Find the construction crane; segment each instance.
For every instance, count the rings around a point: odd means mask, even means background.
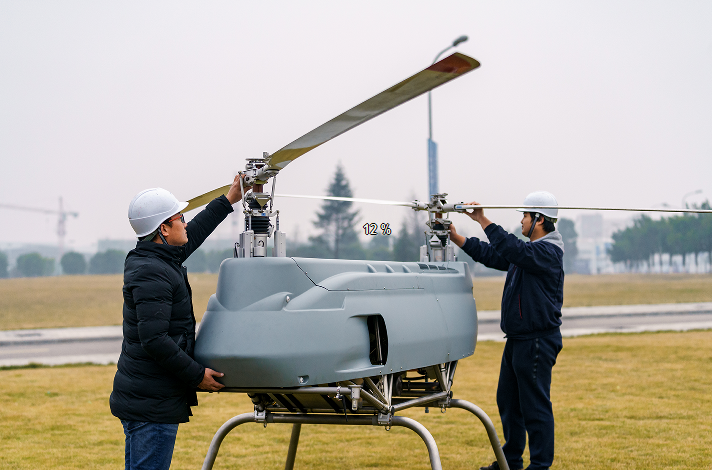
[[[78,217],[79,213],[75,212],[67,211],[64,209],[62,197],[59,197],[59,210],[44,209],[6,204],[0,204],[0,208],[36,212],[48,214],[58,214],[57,230],[59,251],[59,256],[60,260],[64,252],[66,229],[66,221],[69,216]]]

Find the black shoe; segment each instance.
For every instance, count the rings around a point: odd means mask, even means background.
[[[494,461],[493,463],[488,466],[480,467],[480,470],[498,470],[501,468],[500,467],[497,461]],[[510,470],[522,470],[521,466],[519,469],[511,469],[510,467]]]
[[[491,465],[487,466],[480,467],[480,470],[499,470],[500,468],[500,467],[497,461],[494,461]]]

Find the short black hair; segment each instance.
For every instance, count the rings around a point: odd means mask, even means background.
[[[541,214],[537,213],[529,212],[530,218],[535,221],[535,216],[539,216],[543,217],[544,221],[543,224],[543,228],[546,233],[550,233],[556,230],[555,227],[554,222],[545,216]]]
[[[150,234],[149,234],[144,237],[138,239],[141,241],[154,241],[159,238],[160,225],[159,226],[159,227]],[[172,222],[170,221],[170,217],[160,224],[164,225],[163,224],[170,226],[168,227],[172,227]]]

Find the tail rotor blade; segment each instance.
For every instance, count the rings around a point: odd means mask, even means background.
[[[456,53],[451,55],[354,107],[306,134],[271,155],[268,164],[269,168],[282,169],[300,156],[347,131],[377,116],[466,73],[480,66],[478,61],[464,54]]]

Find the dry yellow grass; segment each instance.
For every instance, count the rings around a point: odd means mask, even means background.
[[[554,371],[552,395],[557,422],[556,433],[557,448],[554,469],[695,469],[712,467],[712,341],[712,331],[699,332],[593,336],[567,339]],[[14,469],[114,469],[123,466],[123,435],[119,421],[110,415],[108,401],[115,367],[109,366],[5,370],[0,372],[0,468]],[[413,432],[397,428],[389,432],[377,427],[304,426],[295,468],[299,469],[376,467],[390,469],[429,469],[426,448]],[[420,408],[402,413],[423,423],[437,439],[444,469],[471,469],[494,460],[483,427],[471,414],[460,410],[449,410],[445,415],[434,409],[427,415]],[[234,415],[253,410],[246,396],[227,394],[202,395],[191,422],[180,427],[172,469],[199,469],[212,436],[221,424]],[[289,425],[263,426],[251,423],[240,426],[226,438],[214,468],[283,468],[290,432]],[[461,362],[455,380],[454,395],[478,404],[490,415],[502,437],[495,401],[496,380],[503,343],[479,343],[475,355]]]
[[[647,304],[693,302],[712,302],[712,276],[706,275],[673,274],[665,275],[616,274],[595,276],[575,275],[567,275],[565,279],[564,292],[564,307]],[[476,278],[474,282],[474,290],[478,310],[498,310],[500,306],[504,277]]]
[[[123,300],[121,291],[122,275],[98,276],[69,276],[5,279],[0,280],[0,323],[3,329],[35,328],[73,326],[97,326],[121,324],[122,319],[121,309]]]
[[[121,324],[123,299],[122,293],[123,275],[95,275],[93,276],[67,276],[32,278],[0,279],[0,329],[6,330],[13,329],[93,326],[117,325]],[[190,274],[189,278],[193,292],[196,315],[200,318],[205,311],[209,297],[214,293],[217,282],[217,274]]]
[[[122,275],[106,275],[102,276],[71,276],[12,279],[0,279],[0,330],[12,329],[117,325],[122,322]],[[620,275],[589,276],[571,275],[565,278],[565,307],[600,305],[671,303],[684,302],[712,301],[712,276],[708,275]],[[478,309],[485,310],[499,310],[504,278],[491,278],[478,278],[474,280],[474,291]],[[199,320],[206,309],[208,298],[214,293],[217,282],[217,274],[190,274],[190,280],[193,291],[196,316]]]
[[[617,274],[613,275],[590,276],[578,275],[565,276],[565,284],[564,307],[610,305],[654,304],[665,303],[706,302],[712,301],[712,275],[667,274],[663,275]]]

